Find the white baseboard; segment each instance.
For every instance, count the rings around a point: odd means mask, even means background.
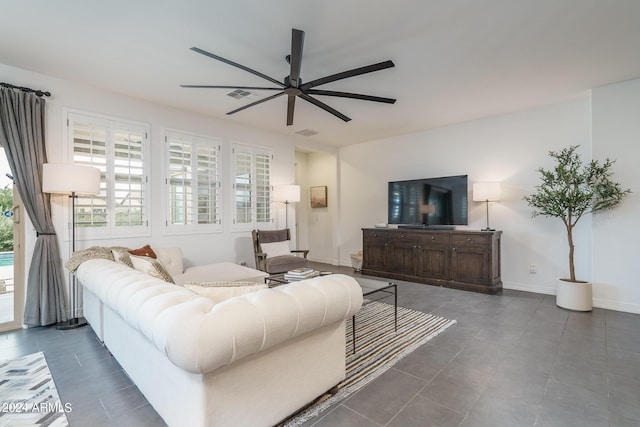
[[[593,298],[593,307],[629,313],[640,314],[640,304],[628,303],[606,299],[598,298]],[[555,287],[534,287],[511,282],[503,282],[503,288],[506,289],[530,292],[548,295],[556,295],[556,291]]]
[[[617,311],[631,313],[636,314],[640,314],[640,304],[627,303],[598,298],[593,298],[593,306],[595,307]]]
[[[593,298],[593,307],[629,313],[640,314],[640,304],[628,303],[598,298]],[[542,287],[538,286],[534,286],[513,282],[503,281],[503,288],[505,289],[528,292],[546,295],[556,295],[556,290],[555,286],[546,286]],[[331,260],[314,259],[309,260],[316,262],[320,262],[334,265],[351,266],[350,264],[340,264]]]
[[[503,281],[503,289],[507,289],[535,293],[549,295],[555,295],[556,291],[555,287],[547,286],[539,287],[541,286],[534,286],[523,284],[513,282]]]

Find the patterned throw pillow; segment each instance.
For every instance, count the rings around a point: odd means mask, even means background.
[[[157,256],[150,246],[149,244],[137,249],[132,249],[128,251],[131,255],[142,256],[151,257],[149,258],[157,259]]]
[[[165,281],[171,283],[175,284],[174,280],[164,267],[161,262],[155,259],[149,257],[132,255],[130,258],[135,269]]]
[[[197,294],[210,299],[216,303],[219,303],[227,299],[238,296],[259,291],[263,289],[268,289],[268,285],[264,284],[256,284],[256,282],[237,282],[222,281],[218,282],[193,282],[185,283],[184,287]]]
[[[131,268],[134,268],[130,255],[126,247],[112,247],[111,250],[113,256],[116,263],[123,264]]]

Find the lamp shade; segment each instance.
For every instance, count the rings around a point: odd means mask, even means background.
[[[500,182],[480,182],[473,184],[473,201],[496,201],[500,200],[501,195],[500,186]]]
[[[79,194],[98,194],[100,191],[101,171],[94,167],[71,164],[47,163],[43,165],[43,175],[42,192],[47,193],[72,195],[72,193]]]
[[[273,201],[280,202],[300,202],[300,185],[278,185],[274,187],[273,194]]]

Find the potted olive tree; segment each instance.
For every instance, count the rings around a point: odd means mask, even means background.
[[[578,146],[571,146],[558,152],[550,151],[548,155],[556,160],[555,168],[547,170],[539,167],[542,183],[536,187],[535,193],[524,198],[530,206],[534,208],[533,216],[539,215],[560,218],[565,226],[569,249],[569,278],[559,278],[556,300],[558,306],[572,310],[585,311],[592,311],[592,283],[577,280],[575,275],[573,230],[579,220],[587,214],[615,207],[621,203],[624,197],[630,193],[630,189],[623,189],[621,184],[611,180],[612,173],[611,169],[615,161],[607,158],[603,163],[593,160],[585,165],[577,151]]]

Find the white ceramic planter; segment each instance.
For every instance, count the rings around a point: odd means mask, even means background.
[[[564,279],[558,279],[556,302],[557,306],[567,309],[577,311],[592,311],[592,284],[589,282],[571,282]]]

